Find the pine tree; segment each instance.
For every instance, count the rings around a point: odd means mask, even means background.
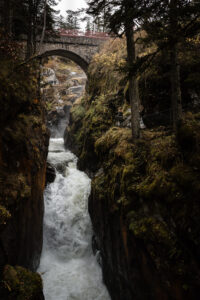
[[[137,58],[136,51],[136,45],[134,39],[134,33],[136,26],[136,22],[141,16],[140,2],[132,0],[119,0],[115,1],[99,0],[95,1],[93,0],[89,2],[89,6],[88,13],[93,15],[97,18],[100,14],[104,14],[104,21],[107,26],[112,32],[121,37],[124,33],[125,34],[127,45],[127,59],[129,67],[129,95],[131,107],[132,135],[134,140],[140,137],[140,132],[140,102],[138,84],[138,78],[135,66]]]
[[[171,87],[171,105],[173,129],[177,131],[177,125],[182,117],[182,112],[180,78],[180,69],[178,55],[180,47],[186,42],[188,38],[193,36],[199,32],[200,26],[199,17],[200,19],[200,1],[194,1],[183,0],[159,1],[157,0],[153,1],[146,1],[145,15],[147,19],[144,19],[144,28],[148,35],[147,40],[157,45],[157,51],[168,50],[171,67],[170,73]]]
[[[12,33],[13,23],[12,25],[13,13],[13,8],[15,5],[15,4],[13,0],[1,0],[0,3],[0,23],[3,28],[7,34],[11,35]]]
[[[9,35],[16,39],[19,38],[22,34],[27,36],[27,58],[36,52],[36,48],[37,42],[38,37],[42,35],[43,30],[43,37],[48,31],[51,35],[56,32],[54,28],[56,20],[56,11],[52,7],[56,5],[58,1],[52,0],[4,0],[0,0],[0,7],[2,8],[0,11],[0,25],[4,28],[5,32],[11,34]],[[44,31],[44,20],[46,24]],[[44,17],[44,11],[46,16],[44,19]]]
[[[58,18],[57,23],[57,27],[58,25],[59,29],[67,29],[67,26],[66,21],[62,15],[61,14]]]
[[[65,11],[67,12],[66,29],[68,29],[72,30],[72,29],[76,30],[80,29],[80,17],[84,10],[83,9],[79,9],[77,10],[69,10]]]
[[[67,10],[66,13],[67,11],[66,25],[66,29],[70,29],[70,30],[74,29],[74,14],[72,10]]]
[[[180,0],[131,0],[118,0],[114,1],[102,0],[90,0],[88,12],[97,18],[100,14],[104,13],[104,17],[108,28],[117,35],[121,36],[125,33],[127,44],[127,58],[129,66],[129,92],[132,111],[132,127],[133,137],[136,138],[139,136],[139,100],[137,74],[140,66],[140,70],[142,69],[136,56],[135,46],[135,42],[133,38],[134,32],[138,29],[145,29],[147,36],[146,40],[157,45],[156,53],[164,49],[168,51],[171,63],[171,101],[173,125],[174,130],[176,131],[177,125],[182,116],[181,94],[180,83],[180,69],[178,59],[178,54],[181,43],[185,43],[188,38],[199,32],[200,16],[200,1]],[[147,61],[142,58],[140,63]]]
[[[91,21],[89,17],[87,17],[86,20],[86,24],[85,31],[87,32],[91,32],[92,30],[91,25]]]

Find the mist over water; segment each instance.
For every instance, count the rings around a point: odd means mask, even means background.
[[[106,289],[102,281],[102,273],[95,256],[93,256],[91,244],[92,236],[92,227],[88,212],[88,197],[90,193],[91,185],[90,180],[86,174],[78,170],[76,166],[77,158],[69,151],[65,151],[62,138],[56,138],[50,140],[48,160],[56,169],[56,177],[55,181],[47,186],[44,196],[45,200],[44,231],[44,242],[40,265],[38,270],[42,275],[44,287],[45,300],[109,300],[110,298]]]

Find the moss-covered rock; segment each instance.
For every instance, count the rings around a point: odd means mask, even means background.
[[[3,225],[5,225],[11,216],[10,212],[4,207],[5,206],[0,205],[0,226]]]
[[[9,265],[6,265],[3,270],[3,274],[0,286],[1,295],[1,299],[4,300],[15,300],[13,299],[20,300],[43,300],[44,298],[42,290],[42,281],[40,275],[36,273],[31,272],[19,266],[13,267]]]
[[[1,282],[0,299],[43,299],[41,280],[39,276],[21,267],[11,267],[17,265],[33,270],[38,267],[42,247],[43,209],[43,193],[45,185],[46,162],[49,134],[45,124],[45,111],[44,106],[38,94],[37,77],[37,65],[31,66],[22,66],[15,70],[11,67],[10,63],[5,60],[3,69],[0,69],[0,79],[1,83],[0,96],[0,104],[1,108],[0,113],[0,278]]]
[[[123,238],[124,229],[128,239],[124,251],[129,253],[127,259],[129,264],[136,254],[130,246],[133,242],[137,252],[145,249],[149,265],[150,260],[153,268],[149,266],[151,275],[155,276],[154,269],[161,278],[156,283],[161,285],[162,294],[166,290],[170,298],[176,289],[181,296],[174,299],[197,299],[197,292],[199,287],[197,260],[196,254],[199,253],[200,243],[198,236],[199,225],[198,216],[200,212],[198,202],[200,173],[197,165],[191,165],[188,159],[180,149],[180,146],[173,135],[158,133],[152,136],[152,132],[144,131],[144,138],[134,145],[131,142],[130,130],[115,127],[110,129],[95,142],[95,149],[103,168],[101,175],[97,175],[93,180],[92,187],[92,193],[90,201],[90,211],[96,233],[100,240],[101,247],[106,251],[105,255],[111,257],[106,268],[110,268],[116,258],[114,250],[116,242],[112,235],[116,225],[115,217],[118,213],[118,223],[122,217],[119,229]],[[141,271],[143,262],[139,257],[141,266],[129,269],[128,282],[135,273]],[[102,233],[102,224],[100,227],[98,219],[108,222],[112,233],[109,231]],[[149,277],[149,299],[157,299],[155,291],[151,291],[151,281]],[[98,212],[93,213],[98,201],[100,207]],[[110,235],[106,244],[102,235]],[[120,260],[125,259],[122,255],[117,264],[121,265]],[[106,281],[109,286],[109,279],[105,273]],[[140,279],[144,280],[145,274],[141,274]],[[117,270],[112,268],[113,276]],[[152,140],[147,140],[150,134]],[[125,288],[122,283],[121,290]],[[124,274],[128,271],[124,269]],[[135,299],[140,299],[138,295]],[[103,211],[106,207],[107,212]]]
[[[200,161],[199,145],[200,141],[200,119],[198,113],[186,113],[178,128],[176,136],[166,127],[142,130],[141,138],[133,144],[131,138],[131,129],[124,125],[120,127],[116,120],[116,113],[120,110],[125,118],[129,117],[130,111],[127,100],[127,81],[124,73],[119,72],[119,63],[124,65],[124,45],[119,49],[118,42],[113,46],[114,56],[111,56],[111,45],[106,48],[94,58],[89,71],[87,93],[80,103],[72,109],[72,119],[68,132],[71,143],[71,149],[76,148],[76,154],[80,157],[79,166],[93,175],[92,190],[89,202],[89,209],[96,237],[96,243],[102,254],[104,279],[114,300],[151,299],[174,299],[179,300],[198,299],[200,286],[199,269],[200,240],[198,234],[200,227],[199,217],[200,211],[199,203]],[[156,64],[152,69],[146,71],[146,79],[150,77],[145,91],[150,91],[156,108],[157,103],[156,96],[160,99],[161,95],[156,93],[164,86],[167,90],[169,82],[165,82],[167,74],[160,78],[161,71]],[[167,62],[164,67],[162,64],[159,68],[167,68]],[[142,86],[144,78],[140,80]],[[146,96],[142,92],[142,99]],[[161,81],[162,85],[158,87]]]

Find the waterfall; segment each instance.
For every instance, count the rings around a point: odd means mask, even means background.
[[[45,300],[109,300],[110,298],[106,289],[102,281],[102,274],[101,269],[92,253],[91,241],[92,237],[92,227],[88,212],[88,197],[90,193],[91,183],[87,175],[77,169],[77,157],[69,151],[65,151],[62,137],[50,140],[48,160],[56,169],[56,177],[55,181],[47,186],[44,195],[45,203],[44,226],[44,237],[43,248],[40,265],[38,271],[42,275],[44,287]]]

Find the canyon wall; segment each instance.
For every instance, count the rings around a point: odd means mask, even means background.
[[[45,124],[45,110],[38,94],[38,88],[37,81],[35,77],[35,70],[31,70],[25,67],[10,76],[1,76],[0,104],[1,108],[0,125],[1,129],[0,134],[0,182],[1,186],[0,195],[0,274],[1,281],[0,290],[0,299],[43,299],[42,287],[42,283],[39,275],[28,270],[35,271],[38,266],[42,249],[43,227],[43,192],[45,184],[46,164],[46,160],[48,149],[49,134]]]
[[[169,126],[158,126],[158,121],[149,116],[153,129],[144,129],[141,121],[141,137],[136,143],[132,143],[130,124],[130,108],[127,90],[128,86],[126,74],[121,71],[125,65],[126,53],[123,41],[116,40],[105,46],[101,53],[95,56],[89,70],[86,96],[72,107],[71,122],[65,132],[65,144],[79,156],[79,168],[86,171],[92,178],[92,190],[89,202],[89,208],[94,230],[93,247],[95,251],[100,250],[101,256],[100,262],[103,269],[104,279],[113,300],[152,299],[180,300],[198,299],[200,286],[199,269],[199,253],[200,249],[199,230],[199,222],[200,162],[199,141],[200,119],[199,108],[191,105],[192,109],[184,114],[183,120],[179,125],[177,135],[173,134]],[[155,65],[148,70],[145,78],[150,100],[156,97],[164,83],[155,87],[155,70],[159,66]],[[141,94],[145,111],[152,109],[150,105],[145,108],[146,98],[144,89]],[[158,102],[154,107],[154,114],[157,109],[161,112],[163,104]],[[157,82],[166,81],[166,78],[161,79],[157,70]],[[185,90],[189,90],[191,86],[184,86]],[[192,71],[193,62],[191,58],[190,65]],[[199,94],[198,88],[192,92]],[[144,78],[139,82],[142,86]],[[163,101],[167,104],[165,96]]]

